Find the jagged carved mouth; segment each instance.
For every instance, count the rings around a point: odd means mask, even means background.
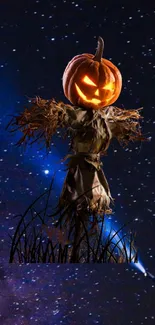
[[[88,99],[86,95],[84,95],[84,94],[76,83],[75,84],[75,85],[77,92],[79,95],[84,101],[92,103],[96,105],[100,104],[102,102],[101,100],[96,98]],[[107,99],[106,100],[107,103],[115,96],[113,95],[111,96]]]
[[[97,104],[101,103],[101,100],[100,100],[96,98],[89,99],[86,97],[87,96],[83,94],[83,93],[76,83],[75,82],[75,86],[77,91],[79,95],[84,101],[92,103],[97,105]]]

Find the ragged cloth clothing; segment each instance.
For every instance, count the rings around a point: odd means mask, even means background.
[[[100,160],[100,154],[105,155],[110,143],[112,137],[116,134],[119,140],[128,141],[136,129],[137,122],[129,118],[130,114],[125,111],[122,115],[122,110],[112,107],[103,111],[87,110],[78,107],[74,112],[68,110],[68,119],[70,122],[71,140],[72,138],[71,149],[76,154],[67,156],[70,160],[68,164],[68,172],[64,184],[60,198],[59,203],[61,207],[65,207],[69,204],[76,201],[76,205],[77,211],[86,209],[92,213],[103,214],[113,213],[109,204],[115,202],[112,198],[107,180],[101,167],[102,163]],[[135,111],[131,114],[135,117],[137,113]]]
[[[107,214],[112,212],[110,207],[110,203],[113,202],[110,191],[109,186],[103,171],[101,167],[102,163],[100,160],[100,154],[94,154],[90,153],[80,152],[80,153],[73,155],[68,156],[69,160],[68,167],[68,171],[63,187],[60,197],[59,204],[63,207],[68,205],[72,202],[76,200],[76,207],[77,211],[83,210],[91,212],[96,212],[103,215],[105,213]]]
[[[111,213],[110,204],[112,200],[107,180],[101,167],[102,163],[100,160],[100,152],[105,152],[109,145],[111,134],[106,122],[98,112],[82,110],[77,108],[74,120],[72,117],[70,129],[72,141],[71,148],[74,153],[73,155],[67,155],[65,159],[69,158],[69,162],[66,167],[68,171],[60,197],[59,204],[61,207],[65,207],[71,203],[76,202],[76,211],[82,211],[86,210],[92,213],[96,212],[97,214]]]

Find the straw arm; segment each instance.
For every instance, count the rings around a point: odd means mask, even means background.
[[[118,141],[123,144],[127,145],[129,141],[146,141],[147,139],[142,135],[141,130],[140,119],[142,119],[142,117],[140,114],[140,110],[142,110],[142,108],[129,110],[123,109],[116,107],[111,106],[109,107],[108,107],[105,113],[105,119],[108,126],[111,132],[112,136],[113,137],[117,138]]]
[[[46,147],[49,148],[51,143],[52,137],[55,133],[58,128],[62,128],[67,126],[69,121],[68,120],[68,111],[74,110],[72,106],[65,104],[61,102],[56,102],[54,99],[48,100],[41,99],[40,97],[36,97],[35,99],[31,99],[31,104],[30,102],[29,108],[25,108],[23,112],[19,116],[14,116],[7,126],[10,130],[10,132],[15,132],[19,130],[23,133],[23,135],[16,145],[18,145],[37,142],[44,141]]]

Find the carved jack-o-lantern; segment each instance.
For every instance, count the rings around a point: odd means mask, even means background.
[[[64,72],[63,77],[63,87],[65,96],[69,99],[72,104],[88,108],[97,109],[110,105],[116,101],[120,94],[122,86],[122,79],[121,74],[117,67],[110,61],[102,58],[104,43],[103,39],[100,36],[98,40],[98,45],[95,56],[94,55],[85,53],[80,55],[75,56],[68,64]]]

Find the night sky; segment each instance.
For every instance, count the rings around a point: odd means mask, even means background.
[[[54,98],[69,103],[63,94],[62,83],[63,72],[68,62],[74,56],[81,53],[95,53],[98,35],[104,38],[105,44],[104,57],[112,62],[120,69],[123,79],[123,86],[121,94],[115,105],[121,108],[132,109],[143,107],[142,115],[143,119],[142,124],[143,134],[151,141],[131,144],[125,149],[120,146],[117,141],[113,141],[108,151],[108,155],[102,158],[103,168],[110,186],[112,195],[115,199],[114,215],[111,221],[118,227],[130,219],[134,219],[132,227],[136,232],[136,243],[139,253],[139,260],[145,268],[155,274],[155,191],[154,187],[155,179],[155,141],[154,137],[155,119],[155,62],[153,54],[155,50],[155,5],[150,1],[140,5],[127,1],[125,5],[118,1],[93,1],[46,0],[8,1],[0,0],[0,136],[1,140],[0,151],[0,211],[1,219],[0,241],[1,245],[0,254],[0,325],[27,325],[31,324],[68,325],[88,324],[111,325],[125,325],[155,324],[155,284],[147,278],[133,265],[77,265],[34,265],[9,265],[8,232],[12,235],[15,230],[15,221],[13,216],[24,212],[27,206],[40,194],[49,187],[53,173],[57,170],[54,187],[54,203],[58,199],[65,176],[64,165],[61,160],[68,152],[69,139],[62,140],[58,131],[53,141],[49,155],[36,144],[26,149],[14,146],[22,134],[10,134],[5,128],[11,117],[9,115],[21,113],[28,99],[37,96],[47,99]]]

